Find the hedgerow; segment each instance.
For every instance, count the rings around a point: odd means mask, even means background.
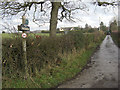
[[[119,31],[117,32],[112,32],[111,34],[112,38],[116,45],[120,48],[120,32]]]
[[[85,34],[85,35],[80,31],[72,31],[65,35],[58,36],[54,38],[46,37],[41,36],[40,38],[27,37],[27,58],[29,69],[29,75],[31,76],[35,76],[40,74],[45,67],[49,65],[51,68],[52,64],[54,66],[60,66],[63,59],[61,56],[62,55],[72,53],[82,50],[84,47],[87,51],[90,47],[90,45],[92,45],[97,42],[101,41],[101,39],[103,36],[104,35],[99,32],[95,32],[91,34]],[[17,37],[13,38],[3,38],[2,49],[2,59],[3,77],[16,78],[22,78],[24,75],[24,62],[22,54],[23,53],[22,46],[22,38],[20,37]]]

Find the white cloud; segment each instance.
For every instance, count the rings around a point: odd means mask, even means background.
[[[75,12],[74,17],[74,19],[75,17],[77,22],[75,23],[77,24],[73,23],[75,24],[68,22],[70,23],[66,22],[68,23],[63,22],[63,25],[60,21],[59,24],[59,26],[62,25],[62,27],[65,26],[76,26],[80,25],[80,26],[84,27],[86,23],[92,26],[93,27],[99,27],[100,22],[104,22],[104,24],[108,26],[109,25],[109,21],[114,17],[116,17],[117,12],[117,8],[116,7],[114,11],[112,8],[108,7],[107,9],[104,7],[97,7],[99,6],[95,7],[95,6],[88,3],[86,3],[87,7],[88,7],[89,11],[83,12],[85,11],[78,10]],[[77,18],[81,20],[81,22],[78,20],[77,19]]]

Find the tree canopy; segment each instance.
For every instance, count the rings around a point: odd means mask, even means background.
[[[23,12],[23,16],[24,15],[28,12],[27,11],[32,9],[33,7],[34,9],[33,18],[33,22],[39,21],[41,20],[42,22],[41,18],[36,18],[37,11],[39,11],[39,13],[44,13],[40,15],[46,16],[44,15],[48,14],[48,10],[47,12],[48,8],[50,10],[51,8],[51,12],[49,13],[50,15],[49,14],[50,21],[47,22],[50,22],[50,36],[55,36],[56,31],[57,23],[58,20],[62,21],[65,17],[68,20],[73,20],[71,16],[72,11],[77,10],[75,9],[79,9],[82,10],[86,8],[86,6],[81,4],[74,5],[76,4],[73,2],[53,2],[49,0],[47,2],[46,0],[42,2],[22,2],[24,3],[16,2],[1,2],[0,5],[1,13],[2,17],[7,17],[11,15],[16,15],[21,12]],[[61,15],[59,17],[58,14],[59,9],[61,11]],[[80,3],[81,3],[81,1],[77,2]],[[39,25],[38,22],[37,24]]]
[[[0,10],[1,8],[0,12],[2,17],[7,17],[11,15],[16,15],[20,13],[21,12],[23,12],[23,16],[24,15],[28,12],[26,11],[32,10],[34,12],[33,15],[33,22],[34,22],[39,25],[40,24],[36,22],[39,21],[44,21],[40,18],[42,17],[37,17],[37,13],[38,14],[41,16],[45,16],[49,18],[49,19],[44,20],[50,22],[50,36],[52,37],[56,35],[57,22],[58,20],[62,21],[65,17],[68,20],[74,21],[72,16],[72,12],[78,9],[80,10],[84,10],[88,7],[84,4],[83,5],[81,0],[76,1],[78,2],[76,3],[75,4],[76,0],[75,2],[73,1],[63,2],[65,1],[56,2],[53,0],[54,1],[49,0],[45,0],[41,2],[34,2],[36,1],[30,2],[25,2],[27,1],[23,2],[0,2]],[[110,5],[115,6],[117,5],[116,2],[110,2],[112,3],[106,2],[102,2],[97,0],[96,2],[93,2],[93,4],[97,4],[99,6],[103,6]],[[60,11],[60,15],[58,15],[58,11]],[[50,10],[50,14],[49,12],[48,10]]]
[[[105,26],[103,22],[101,22],[100,25],[100,30],[105,31],[107,31],[107,27]]]
[[[114,31],[118,30],[117,21],[115,19],[114,21],[110,23],[110,31]]]

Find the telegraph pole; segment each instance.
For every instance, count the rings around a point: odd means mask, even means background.
[[[99,24],[100,26],[100,16],[99,18]],[[101,25],[100,27],[99,25],[99,32],[101,28],[100,29]]]

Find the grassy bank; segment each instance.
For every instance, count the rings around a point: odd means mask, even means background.
[[[73,77],[82,70],[90,58],[92,54],[98,45],[100,44],[104,37],[104,35],[98,32],[91,34],[82,35],[82,33],[77,32],[72,32],[67,35],[55,38],[49,39],[51,38],[37,39],[27,39],[27,50],[29,50],[29,52],[27,52],[28,56],[27,55],[29,62],[29,67],[31,71],[29,71],[30,76],[27,80],[23,78],[24,72],[22,71],[22,67],[24,66],[20,65],[22,58],[21,52],[22,53],[20,44],[21,44],[20,39],[4,39],[3,48],[3,88],[50,88],[55,87],[59,84]],[[7,47],[11,47],[10,46],[12,45],[11,49]]]

